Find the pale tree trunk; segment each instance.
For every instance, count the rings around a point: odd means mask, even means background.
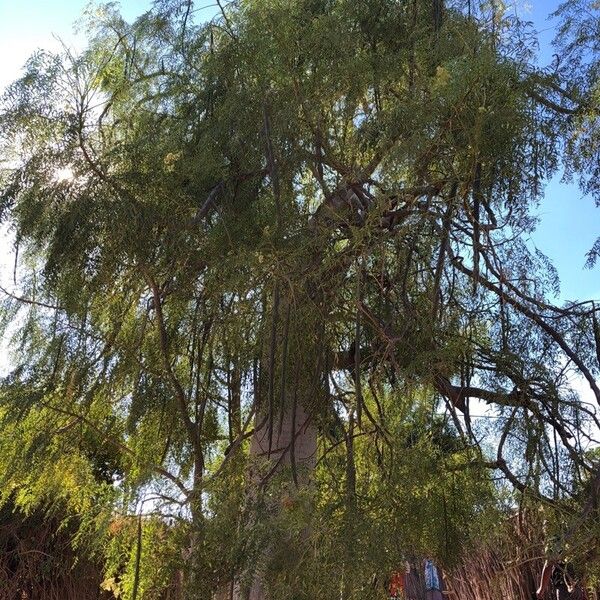
[[[269,474],[273,474],[282,469],[289,469],[293,481],[299,485],[306,483],[316,463],[317,439],[317,432],[312,415],[306,410],[302,404],[292,402],[281,410],[274,416],[280,420],[273,424],[272,432],[268,421],[258,427],[252,438],[250,450],[251,456],[256,459],[266,459],[271,468]]]
[[[300,292],[294,297],[281,297],[276,288],[267,333],[269,340],[261,365],[260,390],[256,399],[255,429],[250,443],[250,464],[247,477],[247,495],[250,505],[255,504],[266,487],[274,484],[267,504],[263,503],[260,515],[256,513],[255,519],[269,519],[294,504],[296,495],[309,484],[316,465],[317,451],[317,428],[315,423],[316,409],[324,404],[324,387],[322,382],[324,345],[320,318],[313,299]],[[258,565],[248,565],[245,574],[236,574],[236,580],[217,593],[216,600],[269,600],[261,565],[268,562],[274,551],[274,544],[267,537],[264,541]],[[290,538],[289,545],[296,548],[303,541]],[[256,524],[256,520],[244,526],[251,527]],[[239,584],[243,579],[245,586]]]
[[[257,427],[251,441],[250,454],[254,467],[250,470],[248,479],[249,495],[255,496],[265,477],[274,477],[284,470],[289,484],[282,493],[277,505],[272,506],[271,510],[276,511],[289,502],[293,502],[293,490],[308,484],[316,463],[317,447],[317,430],[312,415],[300,404],[291,402],[275,415],[272,431],[265,415],[257,417]],[[217,593],[214,600],[269,600],[260,570],[253,574],[250,588],[243,590],[238,580],[230,582]],[[270,549],[267,544],[263,551],[267,560]]]
[[[276,416],[280,419],[274,425],[271,432],[268,421],[256,431],[252,439],[250,451],[251,459],[261,462],[263,459],[268,472],[264,475],[262,469],[252,474],[254,480],[251,485],[260,486],[265,478],[276,476],[282,471],[287,471],[284,477],[289,486],[284,483],[278,503],[269,508],[275,512],[294,502],[294,491],[308,484],[316,463],[317,445],[317,430],[312,415],[300,404],[291,402]],[[268,598],[260,572],[256,572],[248,594],[248,600],[267,600]],[[267,560],[271,549],[267,546],[265,552]],[[289,540],[292,544],[296,540]]]

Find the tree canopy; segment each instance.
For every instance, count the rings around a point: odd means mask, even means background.
[[[600,327],[593,300],[555,304],[559,280],[551,262],[528,243],[545,182],[562,168],[598,199],[598,8],[591,0],[567,1],[561,8],[554,63],[537,66],[533,28],[510,14],[500,2],[421,0],[244,0],[228,3],[207,23],[191,0],[156,0],[152,10],[127,24],[114,3],[90,8],[86,16],[89,44],[81,54],[39,52],[29,59],[24,76],[7,88],[0,113],[0,215],[16,239],[14,280],[4,293],[0,322],[13,347],[11,368],[0,389],[0,497],[26,511],[57,508],[77,523],[76,544],[105,561],[105,588],[127,599],[158,598],[186,587],[185,598],[207,598],[226,589],[256,599],[380,598],[385,591],[381,582],[402,560],[430,556],[451,567],[474,538],[520,507],[542,507],[568,558],[596,577],[600,470],[593,442],[598,430]],[[577,395],[572,381],[584,381],[590,398]],[[600,249],[597,242],[587,257],[592,267]]]

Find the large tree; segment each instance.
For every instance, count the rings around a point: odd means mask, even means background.
[[[214,592],[249,598],[365,598],[383,593],[378,581],[403,558],[433,555],[442,563],[456,560],[473,527],[498,507],[498,494],[513,488],[522,502],[543,503],[562,517],[563,536],[572,542],[575,519],[594,525],[598,463],[585,449],[598,422],[595,408],[576,396],[569,385],[578,376],[599,403],[597,346],[600,336],[592,302],[551,304],[559,282],[548,260],[527,245],[543,185],[564,160],[594,191],[596,88],[593,49],[583,55],[571,41],[598,20],[590,3],[587,22],[565,7],[559,62],[545,70],[535,67],[530,31],[495,4],[409,0],[249,0],[224,6],[212,20],[201,24],[192,2],[162,1],[131,25],[110,5],[90,11],[90,44],[82,55],[37,53],[4,97],[0,129],[6,165],[2,175],[2,215],[16,237],[15,281],[5,292],[3,323],[14,338],[13,368],[2,385],[2,483],[23,507],[55,501],[83,517],[82,533],[107,531],[102,543],[127,598],[150,597],[184,567],[188,597],[208,598]],[[114,532],[114,512],[148,516],[147,537],[130,526]],[[167,536],[176,552],[157,567],[152,548]],[[472,406],[491,406],[485,426],[470,416]],[[154,512],[170,525],[166,530],[149,517]],[[129,531],[134,541],[128,546],[119,540]]]

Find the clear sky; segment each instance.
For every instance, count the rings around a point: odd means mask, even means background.
[[[550,257],[557,268],[561,279],[561,299],[600,298],[600,265],[593,270],[584,270],[585,254],[600,233],[600,211],[591,199],[582,196],[576,185],[561,183],[560,175],[548,184],[545,196],[539,208],[541,222],[530,241]],[[72,25],[81,15],[87,4],[87,0],[0,0],[0,89],[18,76],[22,65],[30,54],[37,48],[57,49],[59,43],[52,35],[61,37],[67,44],[77,46],[82,44],[84,40],[74,35]],[[513,4],[521,17],[533,21],[537,30],[541,32],[540,63],[547,63],[551,60],[552,51],[550,44],[556,23],[545,19],[559,5],[559,0],[516,0]],[[132,19],[149,8],[151,2],[147,0],[124,0],[121,4],[122,12],[127,19]],[[211,5],[210,0],[201,0],[200,5]]]
[[[60,43],[52,36],[58,36],[70,45],[81,44],[83,40],[74,35],[73,24],[80,18],[89,0],[0,0],[0,62],[0,87],[3,87],[17,76],[20,68],[29,55],[38,48],[57,49]],[[152,3],[147,0],[126,0],[121,3],[122,14],[128,19],[132,19],[147,10]]]
[[[541,221],[531,241],[545,254],[551,258],[558,271],[561,281],[561,299],[600,299],[600,264],[592,270],[584,269],[585,255],[600,234],[600,210],[590,197],[583,197],[576,184],[561,183],[561,174],[557,174],[548,184],[538,211]],[[540,44],[539,55],[539,64],[546,65],[552,61],[553,50],[551,43],[554,36],[557,20],[548,17],[560,4],[559,0],[531,0],[519,13],[519,17],[532,21],[537,31]]]

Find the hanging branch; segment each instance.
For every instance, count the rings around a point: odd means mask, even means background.
[[[480,249],[480,227],[482,191],[481,186],[481,175],[482,167],[481,162],[477,162],[473,183],[472,195],[473,197],[473,234],[472,238],[473,256],[473,270],[474,274],[473,281],[473,294],[476,294],[479,275]]]
[[[142,548],[142,512],[140,506],[140,512],[138,516],[137,523],[137,539],[135,560],[134,571],[134,579],[132,589],[132,600],[137,600],[138,594],[139,583],[140,575],[140,568]]]
[[[442,220],[442,236],[435,272],[432,294],[432,318],[436,320],[440,299],[440,291],[442,274],[444,269],[448,246],[456,196],[459,184],[455,182],[452,187],[448,201],[447,207]]]
[[[203,476],[204,460],[200,438],[198,424],[191,420],[184,388],[176,375],[171,364],[169,354],[169,341],[163,313],[161,291],[153,278],[145,268],[141,268],[142,273],[152,292],[157,325],[159,332],[160,348],[163,366],[173,390],[180,415],[186,430],[189,442],[193,448],[194,454],[194,492],[196,501],[200,502],[200,482]]]
[[[277,327],[280,298],[279,282],[276,280],[273,296],[273,304],[271,328],[268,369],[268,456],[270,457],[272,449],[273,435],[274,409],[275,379],[276,346],[277,338]]]
[[[59,407],[47,402],[40,402],[42,406],[60,414],[73,417],[79,422],[83,423],[88,427],[103,440],[114,446],[114,447],[136,459],[140,459],[133,450],[122,442],[112,437],[84,415],[78,413],[67,409],[63,407]],[[190,496],[190,492],[179,478],[174,475],[161,466],[148,462],[142,461],[142,465],[173,483],[181,492],[186,499]]]
[[[594,303],[592,301],[592,317],[593,329],[595,345],[596,358],[598,363],[600,369],[600,324],[597,317],[597,310]]]
[[[226,13],[226,11],[221,0],[216,0],[216,4],[218,7],[222,17],[225,23],[226,27],[225,29],[232,39],[236,40],[238,38],[235,34],[231,23]]]
[[[4,288],[5,287],[0,286],[0,291],[8,297],[17,301],[21,303],[48,309],[56,311],[64,311],[65,309],[61,306],[38,301],[36,300],[13,294]]]
[[[433,23],[434,29],[436,33],[441,29],[443,22],[444,0],[432,0]]]
[[[348,429],[345,434],[346,456],[346,495],[350,507],[354,507],[356,500],[356,470],[354,450],[354,437],[355,421],[354,412],[352,409],[349,414]]]
[[[281,191],[279,174],[274,152],[271,135],[271,126],[269,110],[266,101],[263,108],[263,126],[265,138],[267,169],[272,183],[275,202],[277,229],[279,237],[281,235],[283,223],[282,207],[281,202]]]
[[[279,435],[281,435],[285,413],[286,395],[289,392],[286,381],[287,377],[288,355],[290,318],[291,312],[291,299],[288,299],[286,303],[287,306],[284,324],[282,346],[281,369],[280,394],[280,408]]]
[[[296,459],[296,425],[297,419],[298,397],[298,385],[300,364],[297,360],[295,372],[295,382],[293,395],[291,433],[292,433],[290,443],[290,463],[293,482],[297,489],[299,486]]]
[[[535,323],[546,333],[553,339],[565,354],[578,368],[587,381],[596,398],[599,405],[600,403],[600,389],[593,376],[590,371],[578,355],[567,343],[561,334],[553,327],[546,322],[543,317],[521,302],[507,294],[503,294],[500,288],[495,284],[485,278],[478,276],[478,279],[484,287],[498,296],[502,295],[506,303],[509,304],[520,313]],[[457,256],[453,256],[452,259],[454,265],[457,269],[473,279],[476,277],[474,271],[465,266],[462,261]]]
[[[360,343],[361,334],[360,307],[362,304],[362,271],[363,267],[362,260],[359,258],[356,265],[357,274],[356,293],[356,305],[357,307],[355,319],[354,359],[354,378],[355,388],[356,408],[357,424],[360,429],[362,426],[362,414],[363,400],[361,384],[361,366]]]

